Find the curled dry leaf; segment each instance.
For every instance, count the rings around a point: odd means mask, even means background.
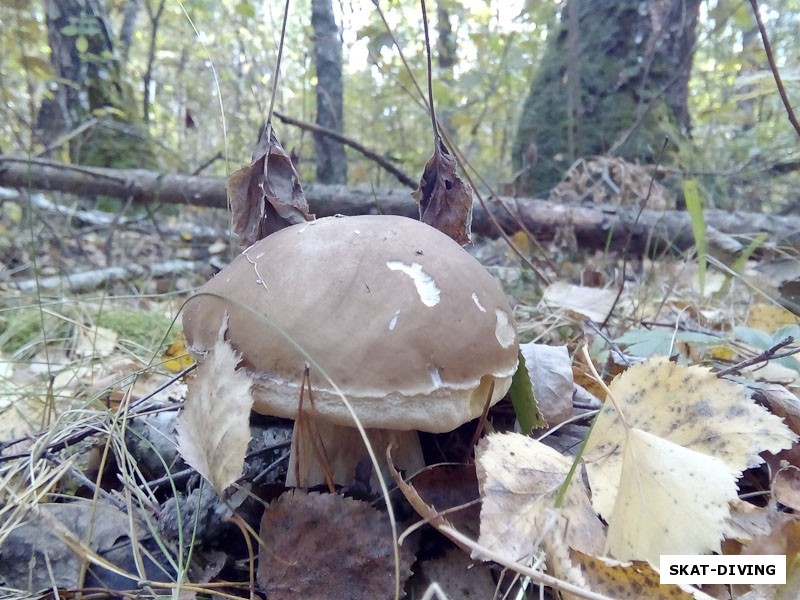
[[[573,417],[573,395],[574,385],[571,360],[566,346],[554,346],[530,342],[520,345],[520,351],[524,357],[526,366],[532,383],[538,411],[548,426],[553,427]]]
[[[260,549],[257,580],[268,597],[283,600],[317,598],[333,600],[348,600],[352,598],[394,598],[395,570],[392,533],[387,515],[376,510],[367,503],[331,494],[305,493],[297,489],[281,496],[267,507],[261,520],[260,535],[266,546]],[[400,547],[401,590],[410,573],[412,554],[406,545]]]
[[[216,343],[198,365],[196,376],[189,385],[185,407],[176,425],[178,450],[184,460],[208,480],[220,496],[241,475],[246,451],[250,439],[249,416],[254,400],[251,392],[252,378],[243,370],[236,369],[241,358],[223,338],[228,326],[227,316],[223,321]]]
[[[227,187],[233,215],[232,220],[234,231],[238,234],[243,245],[247,247],[270,234],[290,225],[313,220],[299,178],[290,157],[282,147],[270,126],[262,128],[250,165],[244,166],[228,177]],[[269,130],[269,141],[265,136]]]
[[[412,194],[419,205],[421,220],[446,234],[460,244],[465,245],[471,242],[470,234],[471,230],[473,195],[472,188],[461,179],[456,172],[456,161],[448,152],[440,138],[433,154],[426,164],[418,187]]]
[[[782,468],[776,473],[772,483],[772,489],[775,499],[784,505],[796,511],[800,509],[800,469],[793,465],[788,465]]]

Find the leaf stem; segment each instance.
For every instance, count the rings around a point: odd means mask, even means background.
[[[420,0],[423,19],[423,25],[425,41],[427,65],[427,74],[428,96],[429,108],[434,138],[434,154],[438,151],[440,144],[440,138],[435,112],[432,85],[432,65],[428,21],[425,0]]]

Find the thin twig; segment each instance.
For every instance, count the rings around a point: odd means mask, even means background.
[[[419,183],[393,165],[383,156],[367,148],[354,140],[345,136],[340,133],[316,124],[301,121],[275,111],[274,116],[285,124],[292,125],[304,130],[323,135],[339,142],[352,148],[377,164],[394,176],[400,183],[412,189],[416,189]]]
[[[800,347],[790,351],[778,354],[778,350],[784,348],[793,344],[795,340],[792,336],[787,336],[786,338],[759,354],[720,371],[715,374],[719,379],[728,375],[738,375],[745,368],[760,363],[787,357],[800,353]]]
[[[430,43],[427,14],[425,0],[420,0],[423,21],[423,25],[426,54],[427,78],[429,112],[431,121],[434,139],[434,154],[438,151],[440,144],[440,136],[438,130],[438,126],[436,118],[433,98],[432,79],[432,65]]]
[[[800,135],[800,124],[795,115],[790,102],[778,70],[772,51],[765,28],[760,15],[758,0],[750,0],[750,1],[762,40],[769,65],[774,77],[778,91],[790,121],[796,132]]]
[[[271,94],[269,106],[265,121],[268,129],[265,133],[266,138],[268,143],[270,138],[269,136],[271,125],[271,120],[274,108],[274,104],[277,91],[277,85],[280,74],[280,69],[284,44],[287,21],[288,17],[289,5],[290,0],[286,0],[285,4],[279,44],[278,49],[278,54],[273,77]]]

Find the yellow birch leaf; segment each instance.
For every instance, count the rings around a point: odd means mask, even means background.
[[[162,354],[162,366],[167,370],[173,373],[177,373],[191,366],[193,362],[193,358],[186,346],[185,337],[182,332],[175,336],[174,340]]]
[[[632,429],[627,439],[616,500],[608,524],[608,546],[610,554],[620,560],[646,560],[658,565],[661,554],[696,554],[720,551],[720,541],[729,530],[727,521],[730,514],[729,503],[737,498],[736,477],[721,459],[692,450],[637,429]]]
[[[660,357],[630,368],[611,383],[610,392],[624,415],[624,423],[611,402],[606,402],[598,417],[584,452],[594,508],[609,522],[609,550],[615,558],[657,560],[659,553],[692,554],[716,549],[728,526],[723,523],[729,516],[728,502],[736,499],[735,481],[745,469],[763,463],[760,453],[766,450],[775,453],[792,445],[798,438],[780,419],[755,403],[740,385],[717,378],[708,368],[680,366]]]

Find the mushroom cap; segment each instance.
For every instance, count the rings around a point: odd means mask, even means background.
[[[187,302],[183,316],[183,327],[192,352],[201,357],[216,341],[225,313],[229,315],[227,339],[242,356],[242,364],[255,375],[255,412],[296,419],[305,365],[309,363],[314,409],[318,417],[343,425],[353,426],[352,418],[328,379],[333,381],[350,402],[364,427],[442,432],[450,430],[480,415],[493,383],[492,404],[505,395],[517,365],[518,341],[508,300],[497,281],[476,260],[445,234],[416,220],[394,216],[327,217],[283,229],[253,244],[205,285]],[[307,393],[303,410],[311,410]]]

